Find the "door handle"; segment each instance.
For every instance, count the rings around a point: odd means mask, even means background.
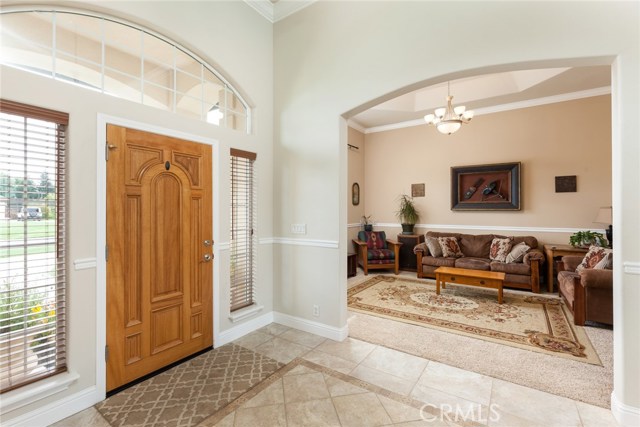
[[[209,262],[213,259],[213,255],[211,254],[205,254],[203,258],[205,262]]]

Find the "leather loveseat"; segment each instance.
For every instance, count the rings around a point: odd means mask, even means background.
[[[537,239],[532,236],[520,236],[510,237],[513,246],[523,242],[530,248],[520,261],[510,263],[495,261],[490,258],[490,252],[493,239],[503,239],[509,237],[498,235],[475,235],[455,233],[445,233],[428,231],[425,237],[455,237],[464,257],[435,257],[430,252],[426,243],[418,244],[414,249],[417,259],[417,278],[435,278],[435,270],[441,266],[488,271],[505,272],[504,286],[529,290],[540,293],[540,271],[545,259],[543,252],[539,249]]]

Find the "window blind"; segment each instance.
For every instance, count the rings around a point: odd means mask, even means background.
[[[256,154],[239,150],[231,149],[231,228],[230,251],[230,269],[231,273],[230,298],[231,312],[252,305],[255,301],[255,289],[254,285],[255,273],[255,201],[256,197],[255,186],[255,166]]]
[[[8,101],[0,100],[0,392],[5,392],[66,370],[65,290],[66,286],[65,237],[65,134],[68,123],[67,114]]]

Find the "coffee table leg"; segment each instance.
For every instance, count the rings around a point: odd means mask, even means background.
[[[503,286],[501,285],[499,285],[498,292],[498,303],[501,304],[503,303]]]
[[[436,275],[436,294],[439,295],[440,295],[440,276],[438,275]]]

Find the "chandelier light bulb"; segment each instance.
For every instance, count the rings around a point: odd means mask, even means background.
[[[449,135],[458,131],[463,123],[468,123],[473,117],[475,113],[471,110],[466,110],[466,106],[458,106],[454,108],[452,103],[453,97],[448,93],[446,107],[442,107],[435,109],[434,114],[428,114],[424,116],[425,122],[429,125],[434,125],[440,133]]]

